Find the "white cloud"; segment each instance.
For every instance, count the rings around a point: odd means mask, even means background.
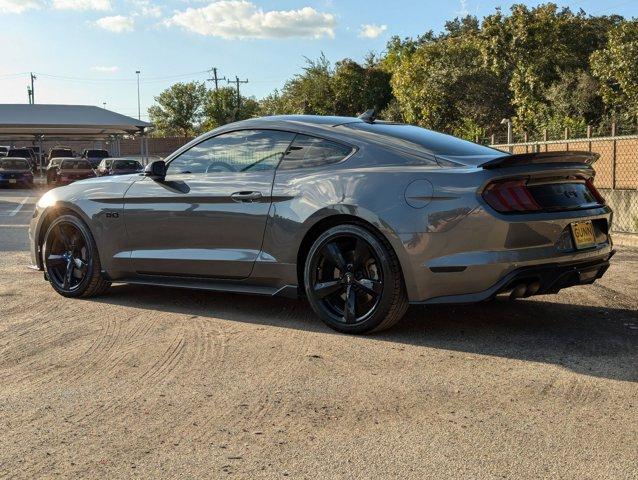
[[[91,69],[93,71],[103,73],[115,73],[119,71],[119,67],[117,66],[92,66]]]
[[[42,8],[43,4],[42,0],[0,0],[0,14],[5,13],[12,13],[19,14],[24,12],[28,10],[38,9]]]
[[[103,17],[95,21],[95,25],[106,30],[116,33],[129,32],[133,30],[134,25],[134,21],[132,18],[120,15],[113,16]]]
[[[147,17],[151,17],[158,18],[162,16],[162,12],[163,10],[161,6],[153,4],[150,0],[130,0],[134,7],[136,11],[132,15]]]
[[[359,37],[373,39],[378,37],[387,30],[387,25],[365,24],[361,26],[359,33]]]
[[[296,10],[275,10],[265,11],[253,3],[247,0],[220,0],[199,8],[188,8],[183,11],[176,13],[164,23],[170,26],[178,26],[190,31],[203,35],[220,37],[225,39],[266,38],[287,38],[298,37],[309,38],[334,37],[334,28],[336,21],[334,14],[319,12],[309,6]]]
[[[105,11],[111,10],[112,8],[111,0],[53,0],[52,3],[53,8],[60,10],[73,10],[84,11],[88,10]]]

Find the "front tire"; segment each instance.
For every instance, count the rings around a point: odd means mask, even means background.
[[[56,218],[49,227],[45,236],[42,251],[42,260],[47,278],[54,289],[63,296],[75,298],[96,296],[105,292],[111,284],[101,277],[101,266],[96,245],[92,235],[85,223],[75,215],[67,214]]]
[[[315,313],[330,327],[340,332],[358,334],[378,331],[391,327],[403,317],[408,306],[407,297],[398,259],[387,241],[378,237],[366,228],[351,223],[332,227],[319,236],[310,249],[304,268],[304,283],[306,295]]]

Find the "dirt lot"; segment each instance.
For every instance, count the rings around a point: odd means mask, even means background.
[[[66,477],[71,478],[530,478],[638,478],[638,249],[621,249],[606,277],[595,286],[577,287],[557,295],[511,303],[503,301],[469,307],[412,307],[404,321],[391,331],[366,338],[337,335],[322,325],[303,302],[200,292],[120,286],[98,300],[66,300],[54,293],[39,273],[27,269],[26,228],[34,198],[15,211],[27,194],[17,191],[0,196],[0,478]]]

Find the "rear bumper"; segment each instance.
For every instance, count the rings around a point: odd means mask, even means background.
[[[461,303],[474,303],[490,299],[501,293],[508,292],[520,285],[531,285],[536,283],[533,295],[537,295],[558,293],[562,289],[578,285],[592,284],[596,280],[602,277],[610,265],[609,261],[616,251],[612,250],[604,257],[592,260],[561,263],[555,263],[523,267],[512,271],[487,290],[475,293],[467,294],[436,297],[422,302],[412,302],[426,304]]]

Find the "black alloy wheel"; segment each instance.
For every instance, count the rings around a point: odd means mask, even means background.
[[[42,258],[47,278],[55,290],[63,296],[74,297],[86,297],[96,295],[106,290],[111,284],[101,277],[99,259],[97,255],[97,250],[92,235],[84,223],[74,215],[63,215],[52,222],[46,234],[42,250]]]
[[[310,250],[306,264],[304,279],[306,294],[315,312],[331,327],[342,332],[361,333],[387,328],[400,319],[408,306],[399,265],[394,253],[386,243],[364,228],[357,225],[340,225],[330,229],[319,237]]]

